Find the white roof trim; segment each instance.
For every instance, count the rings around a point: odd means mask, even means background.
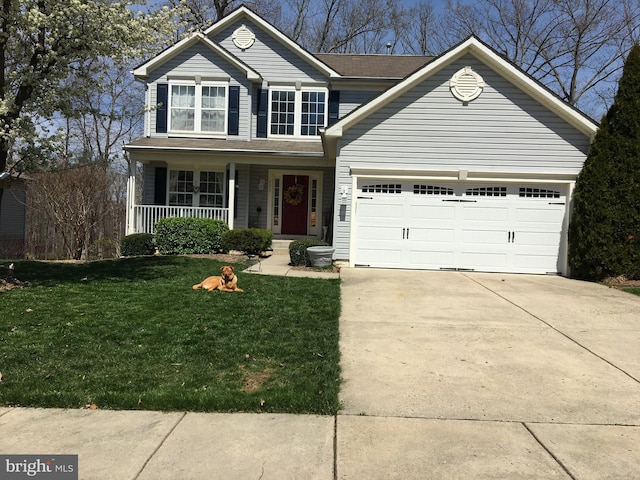
[[[299,45],[290,39],[276,28],[252,11],[244,6],[241,6],[204,31],[204,34],[209,36],[218,32],[243,17],[247,17],[252,21],[258,24],[268,32],[275,39],[326,75],[330,77],[342,77],[339,73],[329,67]]]
[[[469,53],[497,71],[504,77],[593,140],[598,127],[596,123],[565,102],[561,100],[533,79],[489,48],[475,37],[471,37],[461,44],[439,57],[412,74],[396,85],[341,119],[325,130],[324,135],[328,137],[341,137],[343,132],[406,92],[460,57]]]
[[[147,78],[150,72],[161,66],[169,60],[188,48],[200,42],[222,57],[237,68],[245,73],[248,80],[260,80],[261,78],[259,74],[231,54],[226,50],[210,40],[200,32],[196,32],[178,42],[149,61],[136,68],[132,72],[136,78]]]

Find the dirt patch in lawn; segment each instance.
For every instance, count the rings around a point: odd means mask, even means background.
[[[246,393],[253,393],[259,390],[262,386],[271,376],[272,372],[271,368],[266,368],[262,371],[254,372],[247,371],[247,370],[243,365],[240,370],[243,370],[244,376],[244,381],[242,391]]]

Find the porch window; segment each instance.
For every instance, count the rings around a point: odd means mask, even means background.
[[[225,173],[221,171],[170,170],[169,175],[169,206],[224,207],[225,199]]]
[[[205,207],[224,207],[224,176],[223,172],[204,172],[200,172],[200,206]]]
[[[327,90],[308,90],[281,89],[270,91],[270,127],[269,131],[272,136],[318,136],[318,128],[326,126],[326,116]]]
[[[169,176],[169,205],[174,206],[193,206],[193,186],[194,172],[187,170],[171,170]]]
[[[199,84],[171,84],[169,101],[170,119],[169,130],[174,131],[215,133],[222,134],[226,132],[227,111],[227,85],[207,83]]]

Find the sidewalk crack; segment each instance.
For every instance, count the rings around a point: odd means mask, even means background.
[[[166,441],[172,434],[178,426],[186,416],[188,412],[184,412],[169,431],[162,439],[158,445],[149,456],[143,464],[139,470],[133,478],[133,480],[137,480],[145,469],[151,460],[156,454]]]
[[[529,427],[526,423],[522,422],[521,424],[536,441],[553,459],[572,480],[577,480],[577,477],[574,476],[564,464],[542,441]]]

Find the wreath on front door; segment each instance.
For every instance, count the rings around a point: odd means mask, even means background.
[[[287,204],[294,206],[298,205],[303,202],[304,196],[304,186],[301,184],[296,184],[287,188],[284,193],[284,199]]]

